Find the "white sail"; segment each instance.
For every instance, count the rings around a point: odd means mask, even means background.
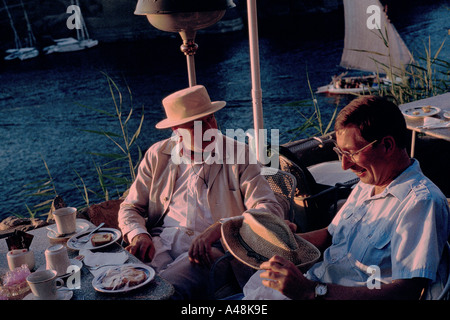
[[[390,22],[379,0],[344,0],[345,30],[344,49],[340,65],[345,68],[371,72],[386,73],[382,65],[392,66],[394,73],[412,61],[412,56],[409,50],[394,27]],[[373,13],[371,11],[367,12],[370,6],[377,6],[380,10],[379,20],[380,24],[379,29],[370,29],[368,26],[368,21]]]

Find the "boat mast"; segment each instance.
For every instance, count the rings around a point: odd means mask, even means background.
[[[20,1],[24,14],[27,25],[28,36],[27,41],[28,39],[28,47],[33,47],[36,41],[35,37],[32,30],[30,22],[28,18],[27,11],[26,11],[22,0],[20,0]]]
[[[89,39],[90,36],[89,35],[86,24],[85,23],[78,0],[76,0],[76,4],[80,10],[80,17],[79,17],[81,25],[81,29],[77,29],[77,39],[80,41]],[[73,4],[73,0],[72,0],[72,4]]]
[[[16,49],[21,49],[22,46],[21,45],[20,39],[18,35],[17,31],[15,27],[13,19],[6,3],[6,0],[3,0],[4,6],[5,8],[10,21],[11,28],[13,29],[15,39],[15,43]]]

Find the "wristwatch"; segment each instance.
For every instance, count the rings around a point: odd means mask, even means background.
[[[322,283],[318,283],[315,288],[315,299],[321,299],[326,295],[328,290],[327,289],[327,285]]]

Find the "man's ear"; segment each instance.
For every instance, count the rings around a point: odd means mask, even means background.
[[[385,136],[382,140],[380,145],[383,147],[387,155],[390,154],[392,154],[396,148],[396,143],[395,139],[391,136]]]

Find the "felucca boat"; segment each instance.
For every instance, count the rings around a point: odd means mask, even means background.
[[[347,94],[369,92],[369,90],[376,90],[381,85],[391,83],[392,79],[387,78],[386,74],[396,74],[412,61],[412,55],[392,23],[389,20],[379,0],[344,0],[345,33],[343,54],[339,65],[348,70],[355,70],[365,72],[366,76],[347,76],[348,71],[332,77],[332,83],[318,88],[317,93],[340,94]]]

